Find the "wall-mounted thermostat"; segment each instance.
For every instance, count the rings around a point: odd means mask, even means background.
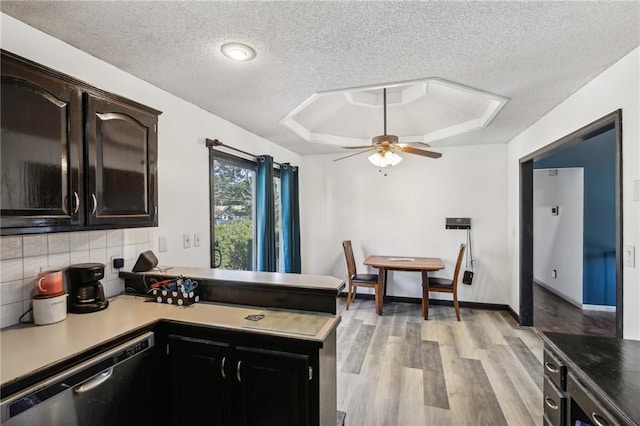
[[[552,206],[551,209],[551,213],[553,216],[557,216],[559,213],[559,207],[557,206]]]
[[[471,229],[471,219],[469,218],[446,218],[446,229]]]

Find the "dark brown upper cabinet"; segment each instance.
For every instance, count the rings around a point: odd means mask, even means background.
[[[88,223],[94,225],[113,224],[149,226],[156,225],[156,186],[157,116],[134,107],[85,92],[86,120],[88,204]]]
[[[161,112],[104,91],[8,52],[2,50],[0,70],[2,76],[1,117],[1,190],[0,223],[2,235],[80,230],[157,226],[157,118]]]
[[[84,210],[81,204],[82,182],[81,160],[82,156],[82,110],[81,95],[77,87],[39,70],[28,67],[3,55],[1,65],[1,192],[1,224],[4,235],[5,228],[35,228],[44,230],[81,224]]]

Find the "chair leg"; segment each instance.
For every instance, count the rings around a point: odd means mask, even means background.
[[[461,321],[460,314],[459,305],[457,295],[455,292],[453,295],[453,299],[456,316],[457,320],[460,321]]]
[[[350,282],[348,286],[348,290],[347,301],[346,310],[349,310],[349,308],[352,298],[352,285]]]
[[[374,289],[374,294],[376,310],[377,315],[381,316],[382,314],[382,294],[381,287],[377,285]]]

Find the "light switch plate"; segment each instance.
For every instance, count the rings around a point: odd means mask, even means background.
[[[635,246],[631,245],[625,245],[624,248],[624,266],[626,267],[635,268]]]
[[[183,234],[183,246],[185,249],[191,247],[191,238],[190,234]]]
[[[160,236],[158,242],[158,248],[159,252],[167,252],[167,237],[165,236]]]
[[[199,247],[201,245],[200,238],[200,234],[198,233],[194,233],[194,236],[193,241],[194,247]]]

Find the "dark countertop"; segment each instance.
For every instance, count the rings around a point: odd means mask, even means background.
[[[564,358],[568,368],[579,380],[585,384],[596,397],[606,403],[611,413],[632,424],[640,424],[640,341],[624,339],[545,332],[540,335],[547,346]]]

